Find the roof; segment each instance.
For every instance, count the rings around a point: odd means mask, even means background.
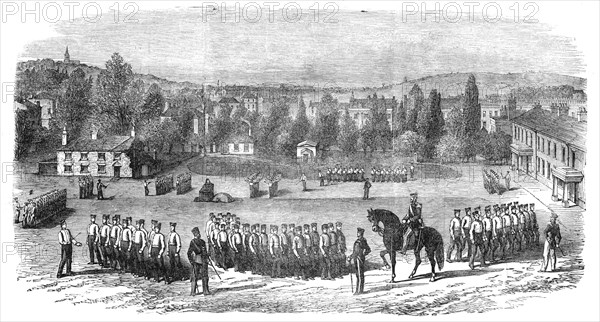
[[[27,110],[31,109],[36,110],[40,110],[41,112],[41,106],[39,106],[36,104],[27,100],[26,100],[22,102],[24,103],[20,103],[16,101],[14,103],[14,109],[15,111],[20,110]]]
[[[573,118],[565,116],[559,116],[549,111],[538,108],[534,108],[517,117],[510,120],[514,123],[526,127],[539,133],[563,142],[568,146],[572,146],[578,148],[579,150],[586,151],[587,122],[580,122]]]
[[[306,141],[301,142],[296,146],[299,147],[308,146],[315,147],[319,144],[318,143],[310,140],[306,140]]]
[[[246,133],[242,134],[236,134],[229,136],[229,137],[226,142],[231,143],[254,143],[254,138],[253,138]]]
[[[117,151],[115,152],[125,151],[131,148],[131,146],[135,139],[134,137],[126,136],[107,136],[105,137],[100,137],[95,140],[87,137],[74,140],[69,143],[65,146],[62,146],[56,150],[59,151],[84,151],[82,152],[91,151]]]
[[[234,103],[239,103],[239,101],[233,97],[224,97],[218,102],[221,103],[229,104]]]
[[[256,95],[255,95],[247,92],[243,94],[241,98],[244,99],[244,98],[257,99]]]

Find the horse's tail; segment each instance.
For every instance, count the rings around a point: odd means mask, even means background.
[[[444,266],[445,259],[444,244],[442,240],[441,241],[441,237],[435,251],[435,257],[439,270],[442,270]]]

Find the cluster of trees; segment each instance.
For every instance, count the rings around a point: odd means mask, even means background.
[[[572,99],[575,93],[575,88],[570,85],[562,85],[558,86],[532,87],[519,87],[515,89],[511,90],[511,95],[518,97],[520,100],[528,102],[543,99]]]

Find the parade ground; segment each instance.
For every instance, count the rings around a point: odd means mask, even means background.
[[[550,200],[550,189],[531,179],[514,177],[512,189],[501,195],[491,195],[483,188],[481,168],[475,165],[465,169],[463,177],[448,180],[434,179],[415,180],[404,183],[373,183],[369,200],[362,200],[362,183],[350,182],[320,187],[317,181],[308,181],[308,191],[303,192],[298,180],[285,179],[279,182],[279,195],[271,200],[264,192],[260,198],[249,199],[249,188],[243,178],[221,177],[208,177],[215,184],[215,192],[227,192],[237,199],[234,203],[206,203],[192,202],[207,177],[193,174],[193,191],[177,196],[175,191],[161,196],[154,196],[154,184],[150,185],[150,196],[145,197],[142,182],[130,179],[106,180],[105,200],[78,199],[77,178],[24,176],[15,178],[15,195],[22,199],[30,193],[37,195],[52,189],[64,188],[68,190],[68,213],[64,216],[71,231],[84,246],[73,250],[73,276],[55,279],[60,256],[57,235],[60,229],[57,219],[35,229],[23,229],[15,223],[15,234],[20,262],[18,266],[19,283],[32,294],[43,295],[46,300],[58,303],[71,303],[84,310],[92,304],[112,309],[134,310],[140,313],[197,312],[236,312],[275,313],[310,312],[335,313],[384,313],[404,315],[435,315],[459,312],[481,312],[518,307],[564,289],[575,288],[584,274],[584,265],[581,254],[584,243],[583,227],[585,220],[582,209],[577,207],[565,209]],[[168,233],[168,222],[176,222],[183,244],[181,260],[188,266],[186,254],[193,227],[198,226],[204,239],[204,227],[210,212],[231,212],[242,218],[242,223],[291,224],[342,222],[349,252],[356,237],[356,227],[366,228],[365,236],[373,252],[367,258],[365,295],[352,296],[350,275],[335,281],[279,279],[219,269],[220,280],[210,268],[210,287],[215,295],[190,297],[190,281],[177,281],[167,285],[87,264],[89,260],[85,237],[90,214],[117,214],[147,221],[155,219],[163,223],[163,233]],[[436,282],[429,283],[430,264],[424,261],[413,280],[406,280],[412,268],[414,255],[398,255],[397,283],[389,284],[390,272],[384,269],[378,253],[384,249],[381,237],[372,231],[367,218],[367,209],[387,208],[401,217],[405,215],[409,204],[409,193],[417,191],[419,195],[425,224],[439,230],[448,248],[449,235],[448,228],[454,209],[512,202],[534,203],[541,231],[545,228],[552,210],[559,215],[563,239],[556,272],[539,273],[543,246],[521,252],[503,261],[470,270],[467,262],[446,263]],[[172,173],[186,171],[185,164]]]

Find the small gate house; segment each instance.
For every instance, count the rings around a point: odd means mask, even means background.
[[[316,160],[317,148],[318,143],[317,143],[313,141],[307,140],[302,142],[297,145],[297,161],[300,162],[313,162]]]

